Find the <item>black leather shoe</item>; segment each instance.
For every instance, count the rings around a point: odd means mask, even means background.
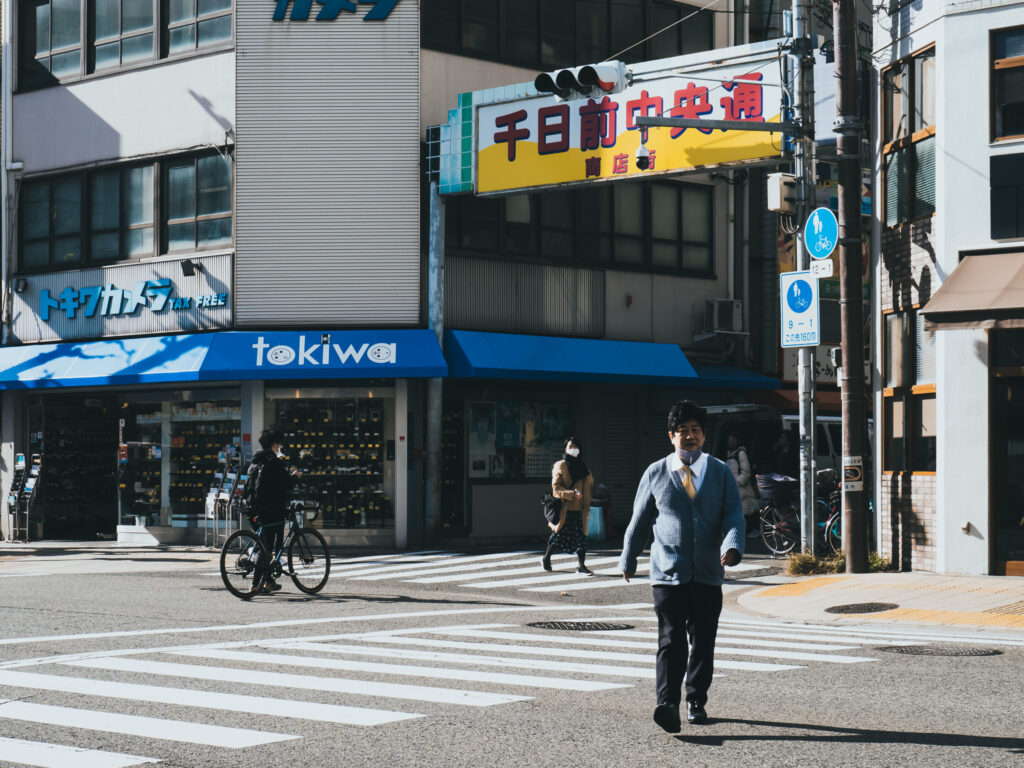
[[[655,710],[653,716],[654,721],[664,730],[669,733],[679,733],[681,729],[679,706],[674,704],[660,703]]]
[[[593,572],[584,565],[579,565],[576,570],[576,573],[581,574],[589,575],[593,575]]]
[[[692,724],[705,724],[709,720],[703,704],[692,701],[687,701],[687,721]]]
[[[552,570],[551,562],[549,557],[542,557],[542,567],[546,572],[551,572]]]

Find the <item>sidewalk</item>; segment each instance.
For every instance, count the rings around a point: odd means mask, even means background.
[[[761,579],[762,583],[778,582],[770,586],[745,592],[737,598],[738,604],[746,610],[778,619],[817,623],[900,625],[909,624],[984,629],[994,628],[1024,631],[1024,577],[952,575],[913,572],[795,577],[780,574]],[[847,613],[829,612],[825,609],[850,606],[854,609]]]

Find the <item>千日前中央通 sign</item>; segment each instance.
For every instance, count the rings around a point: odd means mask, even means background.
[[[484,194],[656,174],[777,157],[781,154],[783,135],[767,132],[698,128],[641,128],[635,124],[638,117],[674,117],[752,122],[780,121],[782,108],[777,52],[756,57],[748,56],[729,64],[680,66],[633,76],[633,83],[619,93],[560,101],[551,96],[541,96],[478,106],[476,116],[477,151],[475,192]],[[642,142],[650,152],[650,167],[645,170],[638,169],[633,156]]]

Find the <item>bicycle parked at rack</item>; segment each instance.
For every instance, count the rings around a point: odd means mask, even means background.
[[[774,555],[785,555],[793,551],[801,542],[801,515],[799,505],[799,480],[782,475],[756,475],[759,491],[763,504],[758,514],[761,537],[769,551]],[[831,473],[831,480],[826,477],[818,481],[818,494],[814,506],[814,530],[816,550],[836,554],[842,550],[841,490],[831,470],[824,470]]]
[[[327,584],[330,571],[330,558],[327,544],[320,532],[302,525],[316,519],[320,510],[316,502],[291,502],[286,520],[271,525],[286,525],[287,529],[281,545],[271,557],[261,539],[264,525],[255,531],[244,529],[234,532],[226,541],[221,551],[220,570],[224,584],[231,593],[240,598],[249,599],[258,592],[267,578],[276,579],[283,574],[289,575],[298,589],[307,594],[316,594]],[[286,566],[282,561],[287,552]]]

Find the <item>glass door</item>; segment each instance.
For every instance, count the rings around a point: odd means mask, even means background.
[[[1024,506],[1020,503],[1024,496],[1024,378],[1000,378],[995,379],[994,391],[993,436],[993,549],[993,573],[1024,576]]]

